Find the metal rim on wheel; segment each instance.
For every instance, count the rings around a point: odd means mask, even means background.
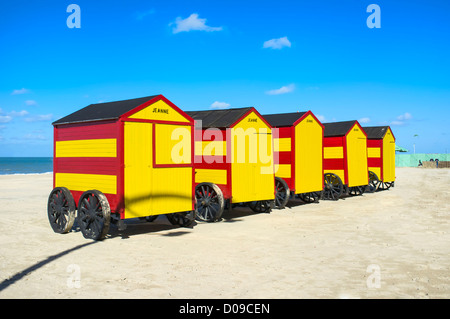
[[[200,221],[211,222],[216,221],[220,219],[224,210],[225,204],[223,193],[217,185],[210,183],[201,183],[196,186],[195,192],[197,203],[197,210],[196,219]]]
[[[306,203],[314,203],[319,201],[323,196],[323,191],[319,191],[321,192],[313,192],[298,194],[298,196],[300,199]]]
[[[324,182],[323,199],[330,200],[338,200],[342,195],[344,191],[344,187],[342,181],[339,176],[333,173],[328,173],[324,174]]]
[[[70,231],[74,223],[75,219],[75,213],[76,209],[74,199],[71,193],[67,188],[63,187],[58,187],[53,189],[49,196],[48,201],[48,217],[50,224],[52,228],[55,233],[66,233]]]
[[[275,206],[276,208],[281,209],[285,207],[289,200],[290,191],[288,186],[287,184],[282,178],[276,177],[275,180]]]
[[[274,201],[272,200],[260,200],[262,201],[257,201],[249,202],[248,205],[254,212],[259,213],[270,213],[272,208],[274,205]]]
[[[78,207],[78,216],[77,218],[78,224],[82,233],[85,238],[96,240],[102,240],[106,235],[109,229],[111,210],[107,198],[103,193],[97,190],[88,190],[81,195]]]
[[[169,221],[172,225],[175,225],[183,227],[189,227],[194,222],[195,218],[195,212],[193,211],[187,211],[189,212],[165,214],[167,215],[166,216]]]
[[[380,186],[380,181],[378,177],[374,172],[370,171],[369,172],[369,184],[367,188],[367,191],[371,193],[376,192]]]
[[[350,187],[349,191],[349,195],[354,196],[358,196],[364,194],[366,187],[367,186],[353,186],[355,187]]]

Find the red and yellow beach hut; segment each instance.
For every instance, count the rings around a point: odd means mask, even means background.
[[[379,189],[388,189],[395,183],[395,137],[390,127],[388,126],[378,126],[374,127],[363,127],[367,135],[367,149],[369,176],[370,181],[369,186],[370,191],[375,191]]]
[[[140,98],[106,103],[92,104],[54,122],[54,163],[53,188],[48,201],[48,217],[54,232],[63,233],[70,231],[76,217],[84,237],[98,240],[104,238],[108,231],[110,222],[119,222],[125,219],[165,214],[174,223],[185,225],[191,223],[195,214],[193,154],[193,119],[162,95],[157,95]]]
[[[345,192],[354,195],[359,195],[363,194],[368,183],[367,148],[367,135],[357,120],[349,121],[329,123],[324,123],[324,181],[325,185],[323,195],[323,199],[338,200]]]
[[[232,204],[247,203],[255,212],[265,212],[270,210],[271,203],[274,199],[274,181],[271,127],[254,107],[219,110],[197,111],[187,111],[186,113],[195,120],[195,154],[194,159],[197,208],[197,219],[201,221],[213,222],[219,220],[227,203],[229,208]]]
[[[311,111],[301,112],[263,115],[273,128],[274,155],[275,165],[275,187],[276,191],[275,206],[282,209],[287,203],[291,194],[297,194],[303,200],[307,202],[317,201],[321,196],[322,191],[324,187],[323,176],[323,140],[324,128],[322,124]]]

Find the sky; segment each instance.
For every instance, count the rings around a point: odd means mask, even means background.
[[[185,111],[254,106],[261,114],[292,112],[310,110],[323,122],[359,120],[363,126],[391,125],[398,145],[417,153],[445,153],[450,151],[449,119],[450,109],[450,1],[380,1],[376,0],[308,1],[146,1],[17,0],[0,2],[0,156],[53,156],[53,121],[91,104],[161,94]],[[79,9],[72,9],[71,4],[76,4]]]

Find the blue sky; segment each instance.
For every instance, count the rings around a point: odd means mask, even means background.
[[[84,1],[18,0],[0,2],[0,156],[52,156],[53,121],[92,103],[163,94],[183,110],[254,106],[263,114],[311,110],[323,121],[361,120],[365,126],[391,125],[399,145],[421,153],[444,153],[450,151],[448,121],[450,114],[450,1],[282,1]],[[66,21],[70,14],[65,10],[72,2],[81,8],[81,28],[68,28]],[[372,2],[380,6],[381,28],[368,28],[366,21],[371,13],[365,11]]]

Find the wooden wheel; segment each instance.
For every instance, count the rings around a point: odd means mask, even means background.
[[[349,195],[354,196],[356,196],[364,194],[366,187],[367,186],[354,186],[349,188]]]
[[[254,212],[259,213],[270,213],[272,208],[274,205],[274,201],[272,200],[263,200],[261,201],[257,201],[249,202],[248,205]]]
[[[187,227],[191,225],[194,222],[195,218],[195,212],[193,211],[190,211],[186,212],[178,213],[166,214],[167,218],[172,225],[175,225],[183,227]]]
[[[324,182],[323,199],[330,200],[338,200],[342,195],[344,191],[344,187],[342,181],[338,175],[331,173],[328,173],[324,174]]]
[[[111,214],[109,203],[105,195],[101,192],[97,190],[88,190],[81,195],[78,207],[78,224],[84,237],[88,239],[101,240],[105,237],[109,229]]]
[[[380,181],[378,177],[374,172],[370,171],[369,172],[369,184],[367,188],[367,191],[371,193],[376,192],[378,189],[380,185]]]
[[[282,178],[276,177],[275,180],[275,193],[276,191],[275,198],[275,207],[279,209],[281,209],[285,207],[289,200],[290,191],[288,186],[287,184]]]
[[[379,189],[383,190],[387,190],[391,187],[393,187],[394,183],[395,182],[382,182],[381,180],[379,187]]]
[[[53,189],[49,196],[48,201],[48,217],[50,224],[52,228],[55,233],[66,233],[70,231],[74,223],[75,219],[75,213],[76,209],[74,199],[71,193],[67,188],[63,187],[58,187]]]
[[[298,195],[299,198],[306,203],[311,203],[318,202],[319,200],[323,195],[323,191],[319,192],[311,192],[307,193],[299,194]]]
[[[224,210],[225,204],[223,193],[217,185],[210,183],[201,183],[196,186],[195,191],[197,203],[197,211],[196,218],[201,221],[212,222],[216,221],[220,219]]]

